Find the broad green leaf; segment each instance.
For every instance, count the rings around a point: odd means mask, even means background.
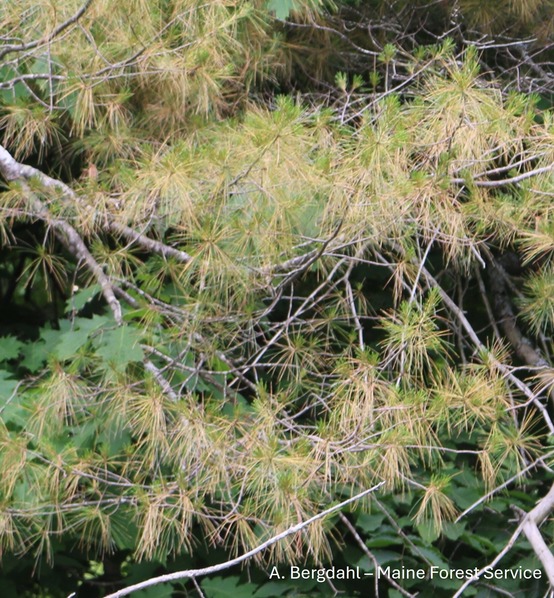
[[[443,523],[442,532],[447,539],[451,540],[456,540],[465,532],[466,524],[462,523],[447,522]]]
[[[230,577],[218,577],[208,578],[202,582],[201,587],[207,598],[252,598],[256,589],[255,585],[251,583],[242,583],[239,577],[234,576]]]
[[[269,0],[266,5],[266,7],[269,11],[273,12],[278,19],[284,19],[288,18],[290,14],[296,7],[295,0]]]
[[[12,336],[8,336],[6,337],[0,337],[0,361],[5,361],[10,360],[16,358],[20,354],[21,350],[24,345],[20,340]]]
[[[146,588],[135,593],[138,598],[171,598],[174,594],[175,589],[172,584],[168,583],[164,583]]]
[[[440,531],[435,524],[431,521],[427,521],[419,523],[415,526],[425,544],[431,544],[440,537]]]
[[[433,565],[443,568],[448,569],[449,567],[448,563],[443,557],[443,556],[439,550],[433,547],[427,547],[418,545],[420,546],[412,548],[412,555],[416,558],[424,558]]]
[[[40,338],[35,341],[30,341],[26,343],[21,352],[23,356],[21,365],[33,373],[39,370],[54,353],[62,335],[65,332],[70,330],[71,324],[66,320],[61,320],[59,324],[60,329],[58,330],[47,327],[40,330]]]
[[[4,370],[0,370],[0,419],[5,422],[13,424],[22,427],[26,424],[26,413],[21,404],[21,396],[16,391],[18,384],[18,380],[12,378],[10,373]]]
[[[78,312],[97,295],[100,293],[100,289],[99,285],[92,285],[92,286],[77,290],[69,299],[66,305],[65,312]]]
[[[97,354],[101,357],[116,370],[123,370],[129,363],[134,362],[142,361],[144,354],[140,346],[140,334],[134,329],[129,326],[122,326],[112,330],[108,330],[103,332],[98,344]]]
[[[12,379],[12,374],[5,370],[0,370],[0,401],[4,402],[12,397],[13,393],[17,386],[18,382],[17,380]]]
[[[373,514],[363,513],[359,513],[356,517],[356,527],[358,527],[366,533],[370,533],[375,531],[380,528],[383,523],[385,519],[385,515],[381,513]]]
[[[390,550],[372,549],[371,552],[377,561],[379,565],[383,566],[383,565],[391,563],[400,562],[402,559],[402,554]],[[370,571],[374,570],[374,563],[367,555],[363,555],[354,565],[358,566],[365,571]]]
[[[391,534],[379,534],[366,541],[366,546],[371,549],[372,548],[380,548],[393,545],[396,545],[400,543],[399,537]]]
[[[76,352],[88,342],[88,337],[85,331],[79,330],[70,330],[61,335],[53,353],[57,358],[63,361],[68,360],[74,357]]]
[[[80,317],[74,319],[73,323],[74,327],[82,331],[86,332],[86,334],[90,336],[94,332],[98,330],[102,327],[107,325],[110,321],[108,317],[95,314],[92,318],[88,318]]]

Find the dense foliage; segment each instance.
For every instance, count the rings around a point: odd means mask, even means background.
[[[552,485],[554,276],[552,60],[552,7],[549,1],[473,2],[325,2],[318,0],[102,0],[22,1],[0,5],[0,253],[0,584],[3,596],[99,597],[159,573],[220,563],[245,552],[340,501],[382,483],[379,489],[335,516],[319,519],[255,556],[244,569],[222,570],[218,575],[143,589],[136,596],[317,596],[334,594],[396,596],[454,596],[464,579],[398,580],[392,576],[343,581],[273,579],[273,566],[287,577],[290,564],[357,566],[369,574],[378,568],[482,568],[502,554],[501,567],[545,568],[541,579],[474,579],[463,596],[542,595],[548,590],[548,565],[523,533],[530,514]],[[541,537],[550,544],[552,529],[544,524]]]

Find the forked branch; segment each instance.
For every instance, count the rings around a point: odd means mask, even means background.
[[[75,194],[67,185],[48,176],[33,167],[18,163],[5,148],[0,145],[0,174],[8,181],[21,181],[27,194],[34,215],[53,228],[58,239],[69,252],[74,255],[78,262],[82,262],[94,276],[101,288],[103,295],[111,310],[118,325],[122,324],[122,313],[120,304],[115,295],[112,283],[92,255],[81,237],[74,227],[66,221],[52,216],[45,205],[40,201],[29,187],[27,181],[34,178],[46,187],[59,189],[67,196],[75,199]]]

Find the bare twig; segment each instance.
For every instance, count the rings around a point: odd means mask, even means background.
[[[483,503],[488,501],[496,494],[509,486],[517,480],[533,469],[537,467],[538,464],[554,455],[554,451],[550,451],[537,459],[500,484],[490,491],[482,496],[459,514],[455,521],[457,523],[473,510]]]
[[[554,483],[550,490],[528,514],[524,518],[521,525],[524,533],[531,545],[536,555],[541,562],[546,572],[551,586],[554,587],[554,556],[546,544],[538,528],[544,519],[551,513],[554,508]]]
[[[166,395],[173,401],[177,401],[179,397],[173,389],[168,381],[164,377],[160,369],[155,366],[150,360],[146,359],[144,362],[145,369],[150,372],[151,372],[160,387]]]
[[[554,484],[549,491],[537,504],[530,512],[525,515],[505,546],[489,564],[482,568],[473,576],[467,579],[453,596],[453,598],[457,598],[462,595],[466,588],[481,577],[485,571],[489,570],[495,567],[500,561],[512,548],[523,531],[532,546],[535,553],[543,565],[547,574],[551,586],[554,587],[554,556],[546,545],[538,529],[540,524],[554,508]]]
[[[342,522],[347,528],[353,536],[357,544],[362,551],[373,563],[376,571],[378,570],[379,564],[376,557],[368,548],[354,526],[343,513],[339,513],[339,517]],[[384,575],[388,582],[400,593],[408,598],[414,598],[417,596],[409,592],[403,588],[393,579],[389,575]],[[375,579],[376,585],[378,578],[376,574]],[[378,595],[377,590],[375,595]]]
[[[173,258],[182,263],[188,263],[193,259],[192,256],[185,252],[174,248],[163,243],[150,238],[145,235],[138,232],[127,226],[113,221],[108,221],[107,226],[111,231],[124,237],[131,243],[137,244],[144,249],[157,253],[165,258]]]
[[[554,170],[554,163],[546,166],[534,169],[509,178],[497,180],[489,180],[481,181],[473,179],[471,183],[478,187],[484,187],[495,188],[517,183],[532,177],[545,173],[550,172]],[[469,181],[463,178],[452,178],[450,183],[459,184],[465,184]]]

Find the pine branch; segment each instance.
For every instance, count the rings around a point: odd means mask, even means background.
[[[39,218],[53,227],[60,241],[78,260],[83,262],[95,277],[100,285],[104,296],[118,324],[122,322],[121,308],[116,296],[116,292],[113,285],[105,274],[88,249],[76,229],[64,220],[53,218],[42,202],[36,198],[30,189],[26,186],[26,191],[32,203],[33,213]],[[64,183],[47,175],[38,169],[18,162],[13,157],[4,147],[0,145],[0,172],[7,181],[29,180],[36,179],[46,188],[59,190],[66,199],[78,204],[83,203],[74,191]],[[122,224],[109,220],[106,224],[107,228],[114,233],[124,237],[131,243],[158,254],[166,258],[172,258],[182,263],[187,263],[192,260],[192,256],[185,252],[174,248],[159,241],[154,240]]]
[[[113,232],[124,237],[132,244],[136,244],[144,249],[160,255],[166,258],[170,257],[181,263],[188,263],[193,259],[192,256],[185,252],[174,248],[163,243],[152,239],[143,234],[139,233],[127,226],[113,221],[109,221],[106,226]]]
[[[554,424],[547,410],[538,397],[531,389],[528,385],[514,375],[509,366],[496,359],[482,342],[476,332],[463,312],[426,268],[416,258],[410,261],[420,268],[421,273],[426,281],[429,288],[437,289],[443,302],[459,321],[476,349],[480,352],[487,354],[493,365],[517,388],[529,399],[541,413],[550,433],[554,435]],[[384,264],[389,265],[383,256],[378,254]],[[401,248],[396,245],[395,250],[402,254]],[[407,284],[404,284],[406,290],[411,290]]]
[[[180,571],[155,577],[120,590],[106,596],[105,598],[121,598],[142,589],[163,583],[185,579],[193,579],[202,576],[206,576],[232,567],[248,560],[283,539],[291,535],[301,531],[312,523],[340,510],[346,506],[374,492],[384,485],[386,482],[380,482],[374,486],[359,493],[352,497],[317,514],[303,522],[297,524],[269,539],[253,549],[235,558],[217,565],[196,569]]]
[[[0,59],[4,58],[7,54],[14,52],[22,52],[37,48],[42,45],[47,44],[54,39],[70,26],[79,20],[92,4],[93,0],[86,0],[82,7],[75,12],[74,14],[48,34],[40,39],[24,44],[14,44],[6,45],[0,49]]]
[[[26,181],[32,179],[36,179],[47,188],[56,188],[60,190],[66,195],[75,198],[73,191],[63,183],[51,178],[35,168],[18,163],[5,148],[0,145],[0,172],[7,181],[21,181],[30,201],[34,215],[53,228],[58,239],[70,253],[76,257],[78,262],[83,262],[96,279],[101,288],[103,295],[111,310],[118,325],[122,325],[122,313],[120,304],[115,295],[113,285],[104,272],[101,266],[97,263],[79,234],[73,226],[64,220],[53,218],[47,208],[36,196],[29,187]]]
[[[465,315],[439,284],[426,268],[422,267],[422,272],[430,287],[438,289],[441,297],[446,306],[454,313],[460,322],[476,348],[481,352],[485,352],[489,357],[496,368],[515,386],[534,404],[541,413],[546,424],[551,434],[554,434],[554,425],[547,410],[533,391],[522,381],[514,375],[508,366],[494,357],[481,341]]]

